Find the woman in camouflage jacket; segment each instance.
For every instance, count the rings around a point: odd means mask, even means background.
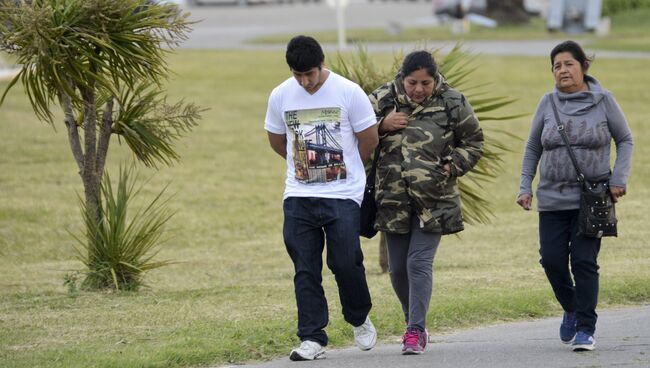
[[[462,231],[463,224],[457,179],[473,168],[482,156],[483,134],[472,108],[464,96],[449,86],[439,72],[432,55],[426,51],[415,51],[405,57],[402,67],[395,80],[380,87],[369,95],[379,122],[380,150],[375,179],[376,189],[377,217],[375,227],[387,235],[391,282],[405,313],[407,328],[403,338],[403,354],[418,354],[423,351],[427,341],[426,318],[432,287],[432,264],[441,236]]]

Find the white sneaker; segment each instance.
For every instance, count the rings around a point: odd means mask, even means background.
[[[318,343],[313,341],[305,340],[301,344],[298,348],[293,349],[290,354],[290,360],[295,361],[313,360],[321,358],[324,358],[325,351],[323,347]]]
[[[372,349],[375,345],[377,341],[377,335],[376,330],[368,316],[364,323],[357,327],[353,327],[353,330],[356,344],[361,350],[366,351]]]

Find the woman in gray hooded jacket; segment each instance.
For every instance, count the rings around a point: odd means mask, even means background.
[[[609,176],[609,186],[613,201],[618,201],[626,192],[626,186],[630,170],[633,143],[631,132],[620,107],[611,93],[602,87],[596,79],[586,74],[591,62],[577,42],[567,41],[556,46],[550,53],[552,69],[555,80],[555,90],[543,96],[534,116],[530,133],[525,149],[517,203],[526,210],[530,210],[532,202],[532,182],[539,165],[540,178],[536,193],[538,200],[541,263],[557,299],[565,311],[560,328],[560,338],[563,343],[572,343],[574,351],[593,350],[595,346],[594,334],[597,317],[596,309],[599,281],[597,258],[601,242],[601,238],[588,238],[577,234],[581,186],[577,179],[577,174],[556,124],[551,99],[555,103],[577,161],[586,178],[600,178]],[[616,157],[613,172],[610,168],[610,146],[613,138],[616,146]]]

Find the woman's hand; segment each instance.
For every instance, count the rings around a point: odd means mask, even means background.
[[[408,115],[405,113],[396,111],[395,107],[394,110],[384,117],[379,127],[379,133],[382,134],[389,132],[400,130],[404,128],[408,125]]]
[[[614,203],[618,202],[618,199],[626,194],[626,188],[622,187],[614,186],[610,186],[609,189],[610,192]]]
[[[521,206],[524,210],[531,210],[532,200],[532,195],[528,194],[522,194],[518,196],[516,203]]]
[[[443,165],[443,169],[447,176],[447,177],[451,177],[451,167],[450,163],[447,163]]]

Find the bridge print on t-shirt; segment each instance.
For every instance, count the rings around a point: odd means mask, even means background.
[[[346,170],[343,155],[341,129],[340,125],[341,111],[339,107],[323,108],[285,111],[285,122],[293,134],[293,160],[295,168],[295,177],[297,181],[307,184],[318,183],[324,183],[346,179]]]

